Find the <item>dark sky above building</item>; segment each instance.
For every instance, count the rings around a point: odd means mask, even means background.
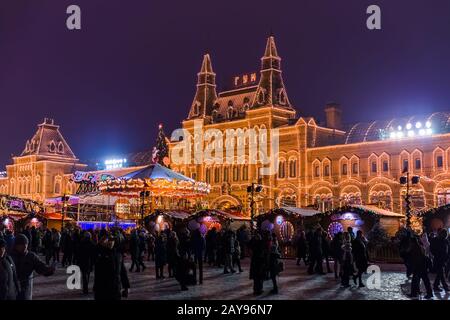
[[[150,0],[0,0],[0,166],[9,163],[11,154],[18,155],[44,117],[53,117],[77,156],[82,159],[102,158],[124,153],[149,149],[155,144],[158,123],[164,123],[167,133],[180,126],[180,122],[187,116],[195,90],[196,77],[204,52],[210,53],[220,88],[228,84],[234,75],[258,70],[266,39],[271,31],[275,35],[288,94],[299,114],[324,119],[323,108],[327,101],[341,102],[346,123],[437,111],[450,110],[450,0],[295,0],[186,1]],[[80,5],[82,12],[82,31],[69,31],[66,27],[66,8],[71,4]],[[372,4],[380,5],[382,12],[382,30],[372,32],[366,28],[366,8]]]

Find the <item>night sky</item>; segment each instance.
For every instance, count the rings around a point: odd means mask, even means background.
[[[11,154],[18,155],[44,117],[54,118],[77,156],[84,160],[149,149],[154,145],[158,123],[163,122],[169,134],[187,116],[195,91],[196,76],[204,53],[210,52],[220,91],[234,75],[258,70],[267,37],[271,31],[275,35],[289,97],[300,114],[323,119],[323,107],[328,100],[342,103],[345,123],[406,115],[419,114],[450,109],[450,1],[446,0],[293,0],[289,1],[243,0],[210,1],[131,0],[0,0],[0,169],[10,161]],[[66,8],[71,4],[80,5],[82,12],[82,31],[69,31],[66,27]],[[382,8],[382,30],[372,32],[366,28],[366,8],[373,3]]]

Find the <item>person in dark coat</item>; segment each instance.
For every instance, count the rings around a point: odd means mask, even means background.
[[[62,234],[61,239],[63,255],[62,262],[62,266],[65,267],[72,264],[73,252],[73,241],[71,231],[67,229],[65,229]]]
[[[30,232],[30,236],[31,240],[30,245],[31,243],[31,251],[35,253],[38,253],[39,239],[39,235],[38,231],[35,226],[32,226]],[[47,263],[48,265],[48,262]]]
[[[327,232],[323,230],[322,233],[322,251],[323,257],[325,260],[327,269],[327,273],[331,273],[332,272],[330,267],[329,260],[331,253],[330,245],[330,241],[331,241]]]
[[[342,274],[342,268],[339,267],[342,265],[343,251],[343,234],[342,232],[338,232],[334,237],[330,244],[330,248],[332,257],[334,262],[333,267],[334,269],[335,279],[338,279]]]
[[[223,247],[225,258],[224,270],[224,274],[228,274],[229,272],[234,273],[236,272],[233,267],[232,264],[232,259],[234,252],[234,246],[235,238],[234,234],[232,230],[227,230],[225,233],[223,240]]]
[[[296,254],[297,260],[296,265],[300,265],[301,260],[303,259],[305,266],[308,265],[307,260],[307,249],[308,251],[307,244],[306,235],[304,231],[300,231],[297,238],[296,239]]]
[[[241,261],[242,255],[241,251],[242,251],[241,245],[242,241],[241,243],[238,239],[236,239],[234,244],[233,263],[233,269],[235,265],[236,266],[238,267],[238,271],[242,274],[243,270],[241,266]]]
[[[323,260],[322,237],[322,230],[321,228],[317,228],[309,243],[310,253],[310,259],[309,263],[308,272],[309,274],[313,274],[315,272],[322,275],[324,274],[322,264]]]
[[[217,252],[217,232],[215,227],[212,228],[212,229],[208,231],[205,238],[206,244],[206,253],[207,261],[209,266],[213,266],[216,262]]]
[[[89,283],[90,275],[93,269],[95,261],[96,255],[96,248],[94,243],[92,239],[91,233],[86,231],[83,236],[80,242],[78,255],[77,260],[78,265],[82,274],[82,282],[83,294],[88,294],[89,290]]]
[[[412,236],[410,230],[405,230],[404,235],[403,233],[400,237],[399,248],[399,254],[406,268],[406,275],[408,278],[411,277],[412,273],[412,269],[411,265],[409,249]]]
[[[356,278],[359,282],[358,287],[364,287],[362,280],[362,274],[367,271],[368,263],[368,254],[366,246],[363,235],[361,230],[358,230],[355,238],[352,243],[352,252],[355,265],[357,269],[357,274],[353,276],[353,280],[356,285]]]
[[[53,246],[52,235],[49,229],[46,229],[43,239],[43,243],[45,255],[45,260],[46,264],[49,264],[51,259],[53,255]]]
[[[353,276],[354,273],[352,249],[351,244],[351,237],[349,233],[345,232],[343,236],[344,239],[342,247],[342,254],[343,252],[342,261],[342,270],[341,283],[344,288],[350,287],[349,280],[350,282],[350,276]]]
[[[273,287],[271,291],[272,294],[278,294],[277,276],[278,276],[281,271],[280,268],[280,263],[279,259],[281,256],[279,249],[278,241],[276,237],[275,232],[272,236],[271,246],[269,256],[269,265],[270,277],[272,281]]]
[[[140,272],[139,251],[140,253],[139,244],[139,238],[138,231],[139,230],[135,229],[131,232],[129,244],[129,249],[131,257],[132,262],[130,267],[129,272],[132,272],[135,266],[137,272]]]
[[[12,252],[14,244],[15,238],[15,237],[12,231],[8,229],[7,229],[5,233],[4,239],[6,242],[6,250],[9,255]]]
[[[205,249],[205,240],[199,229],[197,229],[192,232],[191,243],[191,248],[196,266],[196,271],[194,275],[195,280],[197,280],[197,271],[198,273],[198,278],[199,284],[203,284],[203,257]]]
[[[123,255],[120,251],[119,246],[120,244],[117,238],[113,236],[104,236],[99,242],[96,250],[94,279],[94,300],[121,300],[122,297],[127,297],[130,286],[127,271],[124,264]]]
[[[445,272],[445,267],[449,257],[449,252],[448,233],[446,229],[440,229],[437,237],[433,238],[430,244],[430,251],[434,258],[433,261],[433,266],[436,273],[436,276],[433,287],[435,291],[441,291],[440,284],[442,284],[444,290],[448,292],[450,290],[448,285],[446,281]]]
[[[28,250],[28,238],[22,234],[18,234],[15,240],[14,247],[11,256],[16,267],[17,276],[19,283],[19,292],[18,290],[17,300],[32,300],[33,280],[34,272],[45,276],[49,276],[53,274],[55,270],[55,266],[49,266],[42,262],[36,254]]]
[[[260,234],[257,232],[249,242],[249,247],[251,251],[251,256],[249,277],[253,280],[253,291],[255,295],[259,295],[263,293],[263,283],[266,276],[267,262],[267,253],[264,247],[264,243]]]
[[[433,297],[433,293],[428,275],[428,269],[427,256],[425,255],[425,251],[420,241],[417,237],[410,238],[408,249],[408,254],[410,258],[410,263],[412,275],[411,288],[411,292],[410,297],[413,298],[417,297],[420,291],[420,280],[423,281],[427,292],[426,299],[430,299]]]
[[[73,249],[73,253],[72,257],[73,261],[72,262],[73,264],[77,264],[77,262],[76,260],[78,256],[80,241],[81,243],[81,231],[79,228],[75,228],[75,229],[72,236]]]
[[[166,265],[170,240],[170,236],[166,245],[166,242],[165,235],[161,233],[157,237],[155,241],[155,267],[156,279],[161,279],[165,278],[164,275],[164,266]]]
[[[148,234],[147,241],[147,261],[150,261],[150,257],[153,262],[155,259],[155,238],[152,234]]]
[[[52,247],[53,255],[53,261],[55,261],[59,262],[60,260],[60,245],[61,235],[58,230],[57,231],[54,227],[52,230],[52,237],[53,249]]]
[[[7,244],[3,237],[0,241],[0,301],[7,300],[16,300],[19,286],[15,265],[11,257],[7,253],[6,246]]]
[[[247,226],[244,223],[238,230],[236,234],[236,237],[239,242],[240,249],[241,253],[240,259],[244,259],[246,254],[246,250],[249,240],[249,234]]]

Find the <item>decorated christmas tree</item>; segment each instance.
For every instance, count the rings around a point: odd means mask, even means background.
[[[164,166],[169,167],[169,149],[166,136],[163,129],[163,125],[159,123],[159,130],[156,142],[156,146],[153,148],[152,153],[152,162],[155,163],[159,163],[159,164]]]

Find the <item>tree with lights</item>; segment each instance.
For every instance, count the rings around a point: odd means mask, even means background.
[[[159,130],[156,142],[156,146],[153,148],[152,155],[152,162],[154,163],[158,163],[163,166],[170,167],[169,164],[169,149],[166,136],[163,129],[163,125],[159,123]]]

